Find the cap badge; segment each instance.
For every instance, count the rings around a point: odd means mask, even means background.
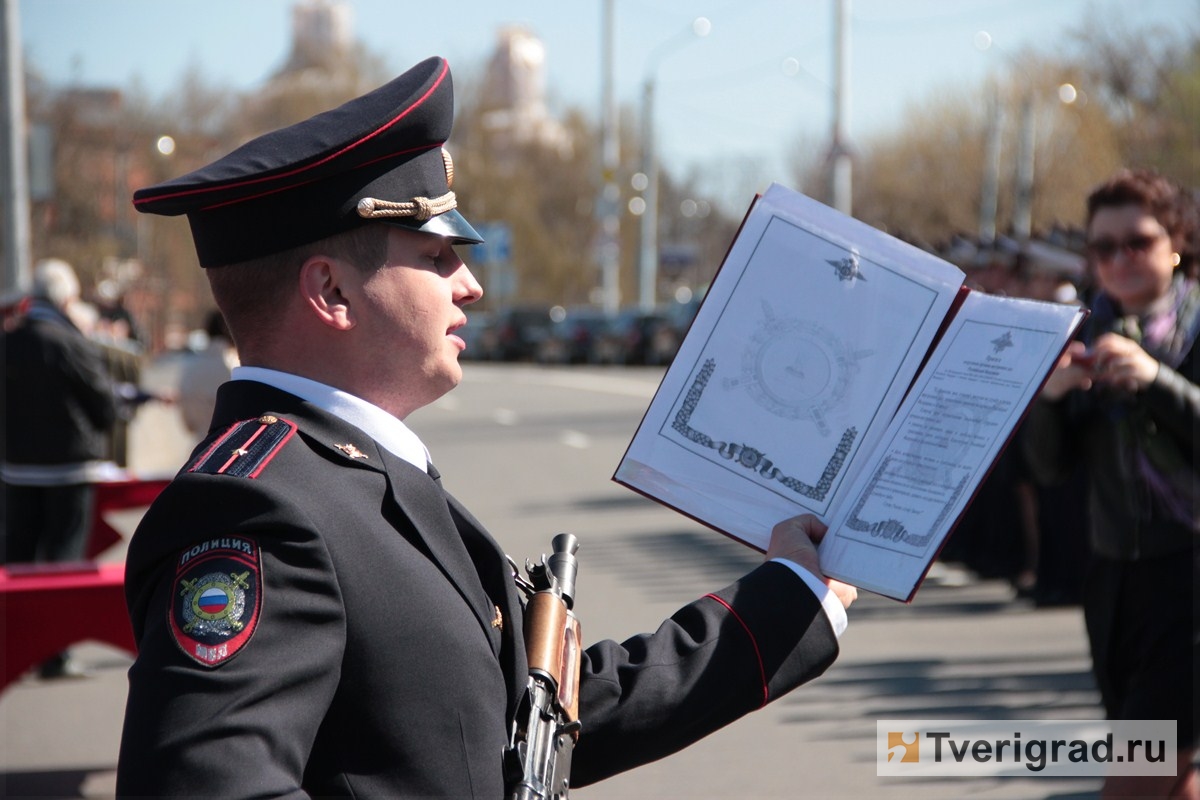
[[[344,454],[353,459],[367,459],[370,457],[357,448],[354,444],[347,443],[334,445],[335,448],[343,452]]]
[[[447,181],[447,188],[452,187],[454,176],[454,168],[452,159],[449,152],[444,148],[441,150]]]

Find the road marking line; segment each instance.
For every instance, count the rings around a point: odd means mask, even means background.
[[[560,443],[566,446],[578,449],[588,449],[591,445],[591,439],[585,434],[581,432],[572,430],[565,430],[560,433],[559,439]]]

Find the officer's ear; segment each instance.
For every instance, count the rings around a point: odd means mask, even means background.
[[[353,285],[358,271],[347,262],[337,258],[317,254],[308,258],[301,267],[299,275],[299,288],[304,304],[322,323],[338,330],[348,330],[356,326],[356,321],[350,298],[354,296]]]

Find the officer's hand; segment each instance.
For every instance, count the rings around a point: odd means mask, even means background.
[[[767,559],[781,558],[789,560],[803,567],[819,577],[821,574],[816,546],[827,532],[827,526],[811,514],[803,514],[780,522],[773,529],[766,555]]]
[[[824,578],[823,581],[835,595],[841,603],[844,609],[849,609],[850,605],[857,599],[857,590],[854,586],[829,578]]]
[[[766,555],[766,559],[782,558],[790,561],[806,569],[825,583],[838,598],[844,608],[849,608],[858,595],[855,587],[824,576],[820,568],[816,544],[820,542],[827,530],[827,526],[812,515],[805,514],[782,521],[774,527]]]

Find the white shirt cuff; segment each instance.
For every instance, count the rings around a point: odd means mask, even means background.
[[[790,568],[800,577],[819,599],[831,624],[836,637],[840,638],[848,626],[848,617],[844,608],[834,592],[813,574],[808,570],[792,561],[781,558],[771,559]]]

